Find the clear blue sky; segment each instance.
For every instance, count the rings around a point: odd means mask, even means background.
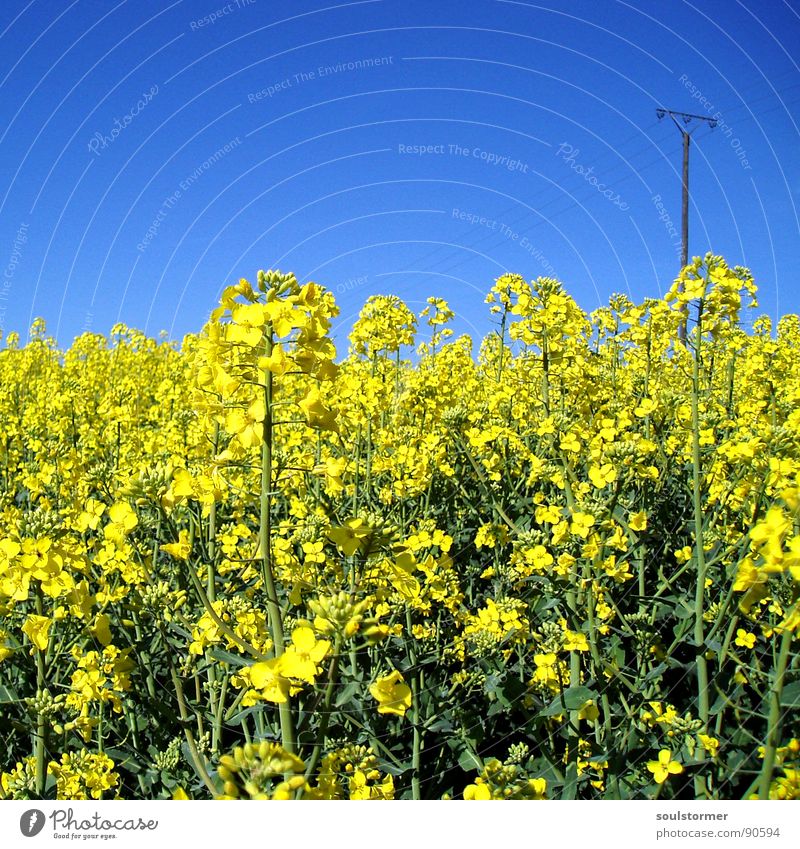
[[[637,300],[665,292],[678,270],[681,135],[669,119],[656,120],[657,105],[720,118],[716,130],[693,123],[690,254],[712,250],[754,270],[763,312],[773,315],[800,310],[796,272],[800,251],[800,67],[800,4],[795,0],[623,0],[526,2],[430,0],[301,0],[283,4],[259,0],[3,0],[0,10],[0,265],[0,327],[24,331],[40,315],[63,345],[84,329],[106,333],[115,321],[177,337],[200,328],[225,284],[275,265],[331,287],[340,301],[342,336],[368,295],[392,291],[419,309],[428,295],[447,297],[459,315],[458,331],[488,329],[484,293],[501,272],[557,276],[589,311],[620,291]]]

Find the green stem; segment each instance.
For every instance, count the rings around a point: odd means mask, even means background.
[[[272,559],[271,540],[272,483],[273,469],[273,374],[268,369],[264,374],[264,393],[265,415],[263,423],[263,433],[261,457],[261,477],[259,543],[262,555],[262,575],[267,597],[267,610],[275,657],[279,657],[284,653],[285,646],[282,617],[276,589]],[[284,703],[279,704],[279,715],[281,731],[282,745],[287,752],[294,753],[296,749],[291,701],[287,699]],[[265,337],[265,356],[270,357],[273,350],[273,331],[270,325]]]
[[[230,676],[226,674],[223,679],[219,695],[218,695],[212,730],[211,746],[214,753],[219,750],[225,703]]]
[[[507,320],[507,311],[504,307],[501,323],[499,351],[498,362],[498,368],[496,380],[498,384],[501,382],[503,367],[505,340],[505,332]]]
[[[595,601],[593,587],[593,578],[590,565],[587,560],[584,569],[584,581],[586,585],[586,598],[587,618],[589,629],[589,637],[590,651],[595,670],[595,677],[601,681],[602,661],[599,650],[594,612]],[[610,739],[612,731],[611,724],[611,710],[606,688],[604,688],[601,697],[601,705],[603,712],[603,723],[599,741],[601,746],[606,739]]]
[[[37,682],[37,701],[39,705],[34,743],[34,751],[36,774],[36,797],[42,799],[44,795],[46,780],[45,747],[46,723],[45,716],[41,709],[41,701],[45,688],[46,677],[45,660],[45,651],[35,647]],[[35,597],[35,606],[37,615],[43,616],[43,600],[41,588],[37,586]]]
[[[579,710],[570,710],[569,715],[569,724],[567,730],[568,735],[565,780],[562,798],[569,800],[576,798],[578,776],[577,769],[579,742],[580,738],[579,723]],[[566,601],[571,615],[573,628],[578,631],[580,619],[578,598],[576,590],[579,580],[576,562],[571,566],[569,585],[566,595]],[[570,651],[569,687],[576,687],[580,685],[580,658],[578,652]]]
[[[342,641],[341,635],[337,635],[334,646],[333,654],[330,661],[328,676],[322,707],[317,739],[314,745],[313,751],[308,763],[305,774],[306,782],[314,775],[327,739],[327,730],[329,723],[338,667]]]
[[[193,566],[189,564],[186,572],[204,608],[219,630],[227,636],[241,648],[245,650],[254,660],[265,660],[268,658],[260,652],[251,644],[237,635],[219,616],[207,596],[196,574]]]
[[[702,733],[708,733],[709,705],[708,685],[709,681],[705,642],[704,613],[706,569],[703,535],[703,510],[701,496],[702,473],[699,438],[700,425],[699,418],[700,365],[702,334],[702,313],[703,305],[701,300],[698,311],[695,352],[692,361],[692,381],[691,402],[692,424],[692,482],[696,569],[694,635],[696,659],[698,717],[703,722]],[[695,778],[695,795],[707,797],[708,791],[704,776],[698,773]],[[704,751],[700,750],[697,756],[698,760],[704,760]]]
[[[783,714],[781,707],[781,699],[786,671],[788,663],[793,633],[791,629],[786,628],[782,635],[776,669],[770,691],[770,705],[763,763],[759,781],[759,799],[764,800],[769,799],[769,793],[776,756],[776,751],[780,742],[780,737]]]
[[[198,775],[214,797],[218,796],[218,791],[208,772],[203,758],[198,750],[190,727],[191,719],[186,703],[182,685],[173,661],[169,657],[170,674],[177,698],[181,722],[183,726],[184,734],[193,764]]]
[[[216,500],[213,500],[209,508],[208,527],[207,558],[206,566],[207,574],[207,583],[206,590],[209,601],[212,605],[216,598],[215,566],[214,561],[216,553]],[[209,709],[212,717],[216,719],[219,713],[217,702],[218,697],[216,667],[209,651],[206,651],[206,659],[208,663],[207,678],[207,683],[209,695]],[[218,728],[216,720],[213,724],[212,737],[212,751],[217,752],[219,739]],[[219,423],[215,423],[213,442],[213,456],[217,456],[219,444]]]
[[[411,788],[412,792],[412,799],[417,800],[421,799],[420,767],[421,749],[421,733],[419,696],[422,684],[412,630],[411,610],[407,608],[406,613],[406,622],[409,658],[414,672],[411,683],[413,719],[412,760]]]

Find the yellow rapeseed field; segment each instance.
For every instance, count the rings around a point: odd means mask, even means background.
[[[37,321],[25,346],[12,333],[0,349],[0,792],[1,798],[443,799],[797,798],[800,794],[800,680],[796,636],[800,615],[800,321],[795,315],[742,328],[739,314],[756,293],[749,272],[710,254],[686,267],[665,299],[635,304],[622,295],[588,316],[555,279],[502,275],[486,298],[495,328],[481,342],[451,333],[452,310],[437,297],[417,316],[398,297],[371,296],[351,331],[349,351],[336,351],[329,333],[337,308],[329,290],[275,271],[228,288],[206,327],[177,346],[117,325],[108,337],[87,333],[62,352]]]

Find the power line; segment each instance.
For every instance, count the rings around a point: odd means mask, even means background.
[[[436,247],[399,271],[403,272],[432,270],[451,259],[462,255],[462,251],[447,247]],[[771,100],[775,95],[771,94],[751,102],[737,105],[718,112],[726,122],[729,117],[742,110],[752,111],[751,107],[763,100]],[[548,221],[577,207],[593,197],[593,193],[589,192],[585,196],[569,202],[565,207],[554,212],[548,216]],[[648,151],[658,140],[644,148],[638,149],[626,157],[626,161],[612,167],[608,173],[612,173],[630,166],[630,160]],[[623,182],[663,161],[664,154],[637,168],[635,173],[630,173],[615,181],[615,185]],[[474,239],[465,242],[463,248],[473,247],[493,237],[491,232]],[[470,257],[463,257],[439,273],[448,273],[469,261]],[[446,252],[425,269],[411,268],[442,252]],[[764,115],[778,110],[793,107],[793,103],[782,103],[760,113]],[[546,201],[538,208],[537,212],[563,199],[563,195],[558,195]],[[517,218],[512,219],[509,224],[520,223],[534,214],[526,210]],[[641,137],[641,132],[635,132],[619,143],[619,148],[636,139]],[[529,198],[533,200],[551,191],[551,186],[545,186]],[[528,233],[545,222],[540,219],[533,222],[530,227],[520,231],[521,234]],[[516,203],[496,214],[501,217],[517,209]],[[797,88],[800,82],[779,90],[778,95]],[[741,90],[740,95],[759,87],[754,85]],[[710,134],[710,130],[699,135],[695,141],[701,140]],[[659,125],[657,121],[645,128],[644,133]],[[461,234],[465,237],[474,232],[474,227]],[[680,147],[669,151],[666,155],[671,157]],[[503,244],[503,239],[491,246],[498,247]],[[601,156],[598,163],[611,157]],[[745,119],[753,116],[747,115]]]
[[[417,265],[444,250],[446,254],[423,270],[430,270],[440,265],[448,259],[458,256],[460,252],[451,248],[435,248],[417,259],[414,264]],[[585,201],[593,197],[593,193],[587,193],[585,197],[569,202],[567,206],[549,216],[548,220],[579,206]],[[627,157],[628,161],[612,167],[608,173],[613,174],[619,169],[623,169],[630,164],[629,160],[650,150],[653,144],[649,144],[646,148],[635,151]],[[492,238],[492,234],[488,233],[478,238],[464,243],[466,247],[473,247]],[[640,173],[664,160],[661,154],[658,158],[638,168],[636,173]],[[518,223],[532,216],[531,211],[523,211],[520,217],[510,220],[509,224]],[[547,201],[536,210],[540,211],[563,198],[559,194]],[[724,113],[726,118],[739,110],[749,108],[749,104],[732,107]],[[508,213],[517,209],[517,203],[498,213],[498,217],[502,217]],[[531,197],[532,200],[548,192],[551,187],[545,186]],[[467,262],[468,258],[459,261],[444,271],[448,272]],[[794,104],[783,104],[761,113],[766,114],[778,110]],[[620,143],[620,147],[641,135],[637,133],[628,137]],[[617,184],[632,178],[635,174],[629,174],[616,181]],[[544,222],[538,220],[526,231],[520,232],[528,232]],[[677,148],[668,152],[667,157],[681,149]],[[658,125],[657,121],[645,129],[649,130]],[[473,232],[474,227],[462,234],[465,236]],[[408,271],[412,270],[410,265],[400,271]],[[494,247],[501,245],[503,241],[495,242]],[[698,141],[705,137],[706,133],[698,137]],[[658,144],[658,139],[653,143]]]

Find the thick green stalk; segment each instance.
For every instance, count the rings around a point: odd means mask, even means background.
[[[579,750],[580,731],[579,726],[579,710],[572,710],[568,712],[567,744],[565,780],[562,799],[571,800],[576,797],[578,776],[577,769]],[[570,571],[569,586],[566,593],[566,600],[575,630],[579,630],[581,617],[579,609],[578,590],[580,579],[576,562],[571,567]],[[580,658],[578,652],[570,651],[569,688],[580,686]],[[566,471],[568,464],[565,457],[561,457],[565,467],[565,493],[570,510],[574,510],[574,497],[568,481]]]
[[[496,381],[499,385],[501,381],[504,361],[505,334],[507,319],[507,311],[504,307],[501,323],[501,328],[499,336],[500,340],[498,362],[498,367]]]
[[[216,500],[211,503],[209,510],[208,525],[207,560],[206,564],[207,578],[207,585],[206,590],[209,601],[212,605],[216,598],[215,566],[216,546]],[[220,712],[217,705],[217,684],[216,667],[208,650],[205,657],[208,663],[207,680],[209,699],[209,708],[212,718],[216,718]],[[219,743],[219,727],[215,720],[212,726],[212,751],[217,752]],[[213,449],[214,457],[217,457],[219,442],[219,423],[216,423],[214,428]]]
[[[640,615],[644,615],[646,611],[646,573],[645,569],[646,557],[646,546],[642,541],[637,541],[636,550],[636,557],[638,584],[638,591],[639,597],[638,610]]]
[[[275,657],[280,657],[284,652],[285,644],[281,612],[274,579],[271,543],[271,528],[273,453],[273,374],[268,369],[264,374],[264,395],[265,413],[262,442],[259,544],[262,555],[262,575],[267,597],[267,610]],[[279,704],[279,715],[283,748],[292,754],[296,750],[291,701],[287,699],[284,703]],[[265,337],[265,356],[270,357],[273,350],[273,331],[270,325]]]
[[[408,643],[409,659],[414,670],[411,685],[412,694],[413,728],[412,751],[412,770],[411,779],[412,799],[417,800],[421,799],[420,769],[421,745],[421,733],[419,696],[422,684],[412,630],[412,622],[410,609],[406,609],[406,636]]]
[[[793,635],[792,629],[786,628],[783,632],[780,645],[777,665],[769,694],[770,702],[770,708],[768,717],[767,736],[765,741],[764,756],[761,773],[759,779],[759,798],[763,800],[769,799],[769,793],[776,756],[776,751],[779,745],[782,720],[781,700],[785,675],[788,663]]]
[[[542,379],[542,399],[546,415],[550,416],[550,407],[549,364],[549,356],[547,340],[547,331],[545,327],[543,331],[542,348],[542,366],[543,370]]]
[[[41,702],[46,684],[45,650],[35,647],[36,670],[37,676],[37,722],[34,743],[34,751],[36,775],[36,798],[43,798],[46,780],[45,747],[46,719],[41,707]],[[43,616],[43,603],[41,587],[37,586],[35,598],[36,615]]]
[[[134,749],[137,753],[143,751],[140,741],[136,718],[127,704],[123,703],[123,714],[130,734]],[[140,773],[137,773],[137,781],[143,798],[145,798],[148,791],[144,780],[144,776]]]
[[[594,677],[598,680],[602,680],[603,665],[599,650],[596,623],[594,613],[595,601],[593,588],[592,565],[596,566],[597,558],[594,565],[587,560],[584,566],[584,582],[586,586],[586,604],[590,651],[594,666]],[[612,734],[610,700],[604,687],[601,696],[601,705],[603,712],[602,724],[599,728],[599,737],[598,742],[602,745],[610,738]]]
[[[322,705],[322,711],[318,733],[311,757],[308,762],[305,774],[306,781],[311,779],[314,775],[326,742],[327,730],[329,723],[334,692],[342,643],[342,638],[339,633],[336,638],[329,666],[327,682]]]
[[[578,774],[579,743],[580,739],[579,716],[580,710],[570,710],[568,714],[569,718],[568,724],[567,765],[565,775],[565,780],[562,798],[566,800],[576,799]],[[570,688],[580,686],[580,658],[578,652],[570,651],[570,669],[569,684]]]
[[[213,719],[211,743],[212,751],[217,753],[221,737],[225,702],[230,675],[226,674],[221,682],[220,692],[217,699],[216,708]]]
[[[691,411],[692,415],[692,480],[696,573],[695,600],[694,639],[696,654],[697,700],[698,717],[703,723],[702,731],[707,734],[709,714],[709,679],[705,645],[704,608],[705,596],[706,568],[703,538],[703,511],[701,495],[702,477],[699,437],[700,426],[699,417],[700,365],[702,334],[702,300],[698,312],[695,349],[692,365]],[[698,774],[695,778],[695,796],[707,796],[708,792],[704,776]],[[698,761],[704,759],[704,750],[699,750],[697,754]]]

